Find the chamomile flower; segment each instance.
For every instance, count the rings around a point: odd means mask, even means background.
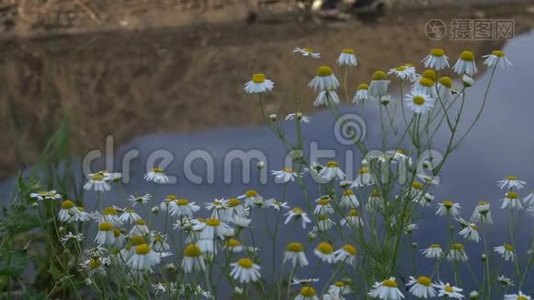
[[[330,285],[327,291],[327,294],[323,296],[323,300],[340,300],[344,299],[343,296],[351,293],[351,290],[347,283],[343,281],[337,281],[332,285]],[[324,297],[328,295],[326,298]]]
[[[463,51],[460,55],[459,59],[457,61],[453,67],[453,71],[460,75],[466,74],[467,75],[472,76],[477,73],[477,69],[473,52],[469,51]]]
[[[375,184],[375,181],[368,164],[367,161],[363,161],[360,169],[358,169],[356,178],[351,185],[351,188],[360,188],[368,186],[371,186]]]
[[[309,58],[307,57],[318,59],[321,57],[319,52],[314,52],[312,49],[308,48],[302,48],[296,47],[293,49],[293,53],[299,54],[303,56],[304,57]]]
[[[448,282],[444,284],[444,283],[440,281],[439,283],[435,284],[434,283],[434,287],[438,289],[438,297],[442,297],[445,296],[450,299],[462,299],[464,296],[460,293],[464,290],[462,289],[454,286],[449,283]]]
[[[154,231],[150,233],[151,246],[154,251],[159,252],[166,252],[170,250],[170,245],[166,242],[167,238],[164,234],[157,232]]]
[[[202,251],[196,244],[190,242],[184,249],[183,255],[183,259],[181,265],[185,272],[186,273],[190,273],[196,271],[202,272],[206,270],[206,266]]]
[[[380,282],[375,282],[372,288],[369,292],[368,295],[374,298],[377,298],[381,300],[396,300],[403,299],[404,296],[399,289],[395,277],[391,277]]]
[[[74,221],[75,217],[79,212],[78,208],[77,208],[72,200],[66,200],[62,202],[61,207],[61,208],[58,213],[58,219],[63,222],[69,222]]]
[[[365,207],[370,212],[382,211],[384,209],[385,203],[384,199],[380,190],[376,188],[373,188],[369,194],[368,200]]]
[[[478,228],[476,224],[467,222],[463,220],[461,220],[461,224],[463,228],[459,233],[459,235],[465,239],[476,242],[480,242],[480,236],[478,232]]]
[[[241,195],[236,198],[240,199],[244,199],[245,201],[245,205],[246,207],[257,206],[261,207],[264,203],[264,198],[255,190],[251,189],[246,191],[245,194]]]
[[[134,252],[132,256],[128,260],[126,264],[135,270],[149,270],[155,265],[160,264],[160,256],[152,250],[148,244],[141,244],[136,247]]]
[[[115,237],[113,229],[114,229],[113,223],[109,222],[100,222],[98,225],[98,231],[95,240],[96,243],[102,245],[111,245],[115,243]]]
[[[415,67],[414,67],[410,65],[403,65],[389,70],[388,73],[389,75],[393,75],[399,79],[402,80],[407,80],[411,81],[415,79],[416,77]]]
[[[415,114],[423,114],[428,112],[434,105],[435,99],[422,92],[414,91],[405,96],[405,102],[408,108],[412,110]]]
[[[286,249],[284,253],[283,263],[287,262],[288,261],[292,264],[293,268],[297,267],[303,267],[308,265],[308,261],[304,252],[304,246],[300,243],[296,242],[292,242],[287,244]]]
[[[294,181],[297,175],[298,174],[293,171],[293,169],[289,167],[286,167],[281,170],[273,170],[271,171],[274,178],[275,183],[287,183],[291,181],[292,182]]]
[[[355,263],[356,256],[357,254],[357,250],[355,246],[349,244],[345,244],[342,248],[339,249],[334,252],[335,260],[337,262],[342,262],[347,264],[352,265]]]
[[[144,179],[149,182],[152,182],[160,184],[165,184],[169,183],[170,180],[166,174],[164,173],[162,168],[158,167],[154,167],[153,169],[144,175]]]
[[[460,243],[452,243],[450,247],[449,252],[446,257],[448,261],[457,262],[464,262],[468,260],[468,257],[464,249],[464,245]]]
[[[150,231],[146,223],[143,219],[139,219],[135,220],[132,228],[130,231],[130,235],[145,235],[149,233]]]
[[[232,253],[237,253],[243,251],[244,248],[243,247],[240,241],[234,238],[230,238],[225,241],[224,245],[227,250]]]
[[[102,212],[102,213],[97,212],[95,215],[96,219],[100,222],[104,221],[113,223],[116,227],[122,225],[122,222],[115,207],[105,207]]]
[[[249,227],[251,220],[252,219],[237,215],[234,215],[231,221],[234,224],[238,227],[243,228]]]
[[[233,278],[241,283],[246,283],[258,281],[260,278],[260,267],[256,264],[249,258],[240,258],[236,263],[231,263],[232,269],[230,274]]]
[[[323,196],[315,201],[316,202],[316,206],[314,212],[316,214],[330,214],[334,213],[334,209],[331,204],[330,202],[331,200],[330,196],[326,195],[327,196]]]
[[[317,70],[316,75],[307,85],[317,92],[317,90],[322,91],[328,90],[330,91],[334,90],[340,86],[339,82],[333,73],[331,68],[327,66],[320,66]]]
[[[334,253],[334,249],[332,245],[330,243],[326,242],[322,242],[318,244],[314,251],[314,254],[320,258],[323,262],[328,262],[326,263],[332,264],[336,261]]]
[[[529,194],[522,199],[522,202],[526,204],[527,205],[533,205],[534,203],[534,193],[531,193]]]
[[[499,282],[504,289],[505,287],[505,289],[509,287],[514,286],[514,283],[512,279],[503,275],[501,275],[497,277],[497,282]]]
[[[439,78],[437,86],[437,97],[444,103],[446,103],[452,100],[453,93],[451,92],[453,91],[452,84],[452,79],[449,77],[444,76]]]
[[[520,291],[516,294],[505,294],[503,300],[531,300],[531,296],[528,295],[523,293],[524,292]]]
[[[447,57],[442,49],[436,48],[431,50],[430,54],[425,57],[422,61],[422,62],[425,67],[425,68],[429,68],[437,70],[437,71],[442,70],[449,67],[448,57]]]
[[[299,293],[295,298],[295,300],[319,300],[319,298],[315,289],[311,286],[307,285],[302,287]]]
[[[301,220],[302,228],[305,229],[307,223],[311,223],[312,222],[305,212],[299,207],[294,207],[294,208],[287,212],[287,213],[283,215],[286,216],[286,220],[285,220],[284,224],[288,224],[291,220],[295,219],[296,220],[300,219]]]
[[[138,196],[130,195],[130,197],[128,199],[129,202],[134,206],[138,204],[142,204],[143,205],[147,203],[151,198],[152,197],[149,193],[146,194],[142,196]]]
[[[493,224],[493,221],[490,209],[490,205],[487,201],[482,201],[478,203],[478,204],[475,208],[473,213],[470,219],[471,221],[472,222],[482,224]]]
[[[459,216],[459,212],[461,208],[461,205],[450,200],[446,200],[439,203],[438,204],[439,208],[436,212],[436,215],[443,216],[450,216],[455,217],[455,218]]]
[[[319,173],[319,175],[327,181],[336,180],[342,180],[346,177],[344,173],[340,168],[337,162],[335,161],[329,161],[326,165]]]
[[[330,230],[333,226],[334,224],[332,220],[330,219],[328,215],[324,214],[319,214],[315,216],[317,227],[319,231],[326,231]]]
[[[415,92],[427,95],[433,98],[437,97],[436,96],[436,89],[435,80],[428,77],[424,77],[422,76],[413,84],[412,91],[413,92]]]
[[[327,106],[330,104],[339,104],[340,100],[339,101],[339,97],[337,94],[334,90],[322,90],[318,95],[315,100],[313,104],[316,107]]]
[[[105,275],[106,273],[105,264],[104,266],[103,258],[99,256],[94,256],[82,262],[81,266],[82,270],[87,272],[89,276],[101,275]]]
[[[350,226],[358,228],[362,226],[363,226],[363,222],[357,209],[353,208],[354,209],[350,209],[346,216],[342,219],[340,221],[340,225],[345,226]]]
[[[287,203],[288,202],[282,202],[273,198],[266,201],[266,206],[271,207],[275,210],[278,211],[282,210],[280,209],[283,208],[288,209],[290,208]]]
[[[463,75],[461,80],[465,88],[471,87],[473,86],[475,82],[474,78],[465,74]]]
[[[419,276],[417,279],[411,276],[410,277],[410,281],[405,285],[409,286],[409,292],[416,297],[421,299],[434,298],[437,294],[436,290],[432,284],[432,279],[427,276]]]
[[[521,180],[516,176],[507,176],[505,179],[497,181],[497,186],[501,189],[508,189],[506,190],[514,189],[518,190],[523,189],[526,184],[526,182],[522,180]]]
[[[297,113],[292,113],[288,114],[285,118],[285,121],[296,120],[302,123],[309,123],[311,119],[310,117],[305,115],[300,112],[295,112]]]
[[[89,181],[85,184],[83,188],[86,190],[93,190],[99,192],[105,192],[111,190],[111,186],[109,184],[106,180],[104,174],[103,176],[102,172],[97,172],[99,173],[90,174],[89,177]]]
[[[505,261],[513,261],[515,260],[515,256],[514,247],[510,244],[503,244],[503,245],[495,247],[494,248],[494,252],[495,252],[501,256]]]
[[[224,212],[223,215],[228,215],[227,221],[228,220],[229,221],[235,217],[247,217],[249,214],[249,209],[243,205],[239,199],[237,198],[230,198],[228,199],[223,201]]]
[[[255,73],[257,74],[253,74],[251,80],[244,84],[244,89],[246,93],[251,94],[265,93],[270,91],[272,90],[274,86],[274,82],[266,78],[266,76],[262,73]]]
[[[48,200],[57,200],[62,199],[62,196],[54,190],[49,190],[51,191],[43,191],[35,193],[30,193],[30,197],[35,199],[39,201]]]
[[[175,200],[170,203],[169,213],[173,216],[181,217],[185,216],[190,218],[194,216],[192,215],[199,210],[200,210],[200,206],[196,205],[195,202],[191,202],[188,200],[184,198],[180,198]]]
[[[64,244],[71,240],[74,240],[78,242],[82,242],[84,239],[84,234],[82,233],[73,234],[73,233],[69,231],[69,232],[60,239],[60,241]]]
[[[502,201],[501,209],[509,208],[512,210],[522,210],[523,208],[520,198],[518,193],[514,191],[510,191],[505,194],[505,196]]]
[[[512,66],[512,64],[510,60],[506,57],[504,52],[501,50],[494,50],[491,54],[485,55],[482,57],[486,59],[483,64],[487,66],[489,68],[491,68],[495,66],[499,67],[502,69]]]
[[[387,79],[387,75],[385,72],[381,71],[376,71],[372,76],[372,78],[368,91],[370,97],[377,100],[387,95],[388,85],[389,87],[390,82],[391,81]]]
[[[359,202],[354,193],[351,189],[345,189],[343,192],[340,203],[340,206],[346,208],[356,208],[360,206]]]
[[[439,244],[433,243],[427,248],[421,250],[421,253],[427,258],[439,259],[440,258],[444,256],[444,252]]]
[[[126,208],[120,216],[119,219],[121,223],[133,223],[137,220],[141,219],[141,217],[137,214],[135,210],[131,208]]]
[[[173,201],[177,200],[177,196],[174,194],[170,194],[165,196],[163,201],[160,203],[159,208],[161,211],[168,212],[170,209],[171,205]]]
[[[336,63],[340,66],[351,66],[356,67],[358,63],[353,49],[342,49],[341,53],[338,58]]]
[[[364,84],[366,83],[358,85],[357,90],[353,97],[352,102],[353,103],[364,103],[368,101],[369,100],[369,96],[368,91],[369,87],[368,84]]]
[[[202,222],[197,222],[193,227],[193,231],[200,231],[200,239],[213,241],[217,237],[220,239],[224,239],[227,237],[233,236],[235,230],[227,224],[215,218],[209,218]]]

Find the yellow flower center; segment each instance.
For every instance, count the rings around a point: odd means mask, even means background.
[[[363,83],[363,84],[358,85],[357,89],[360,90],[368,90],[368,84]]]
[[[333,253],[334,250],[331,244],[326,242],[321,242],[316,248],[318,251],[324,254],[329,254]]]
[[[439,249],[441,249],[441,246],[438,244],[433,243],[433,244],[430,245],[430,248]]]
[[[338,167],[338,163],[335,161],[329,161],[326,165],[327,167],[332,168],[336,168]]]
[[[507,176],[506,179],[512,181],[518,180],[518,177],[516,176]]]
[[[113,230],[113,224],[110,222],[103,222],[99,223],[98,227],[100,231],[109,231]]]
[[[106,215],[117,215],[117,210],[115,208],[111,207],[107,207],[103,209],[103,214]]]
[[[309,48],[303,48],[304,51],[310,53],[314,52],[313,51],[313,49]]]
[[[332,75],[332,69],[330,67],[326,66],[320,66],[317,71],[316,75],[320,77],[324,77]]]
[[[381,194],[380,190],[376,189],[373,189],[370,194],[371,197],[380,197],[381,195]]]
[[[369,167],[363,167],[359,169],[358,172],[360,174],[368,174],[370,171]]]
[[[286,168],[283,168],[283,172],[290,173],[294,172],[293,171],[292,168],[288,167],[284,167]]]
[[[448,88],[451,88],[452,86],[452,79],[450,77],[444,76],[439,79],[439,83]]]
[[[347,49],[342,49],[341,53],[342,52],[343,53],[350,54],[354,55],[355,53],[353,49],[345,48]]]
[[[245,195],[250,198],[252,197],[256,197],[258,195],[256,191],[254,190],[249,190],[247,191],[246,191]]]
[[[69,200],[65,200],[65,202],[64,200],[61,206],[62,209],[70,209],[74,207],[74,205],[73,201]]]
[[[425,286],[429,287],[432,283],[432,281],[430,277],[424,276],[420,276],[417,280],[418,284]]]
[[[321,214],[317,215],[318,222],[319,221],[324,221],[329,219],[327,215],[323,214]]]
[[[412,184],[412,188],[419,190],[422,190],[423,188],[423,184],[421,182],[415,181]]]
[[[140,244],[142,245],[138,245],[135,250],[136,254],[141,255],[145,255],[149,253],[151,249],[148,244]]]
[[[209,226],[214,227],[216,227],[220,225],[220,220],[219,220],[215,218],[210,218],[206,220],[206,224]]]
[[[166,196],[165,199],[165,200],[172,201],[177,199],[177,196],[174,194],[170,194]]]
[[[189,202],[187,199],[183,198],[180,198],[182,199],[175,200],[176,204],[180,206],[186,206],[190,203]]]
[[[163,169],[160,167],[154,167],[152,170],[152,172],[157,173],[163,173]]]
[[[463,51],[460,56],[460,59],[464,61],[474,61],[474,56],[473,52],[469,51]]]
[[[95,258],[91,258],[88,264],[89,268],[92,270],[93,270],[101,266],[101,262],[100,260]]]
[[[353,209],[349,210],[348,216],[351,217],[358,217],[359,215],[359,211],[356,209]]]
[[[463,251],[464,249],[464,248],[463,244],[459,243],[454,243],[451,245],[451,249],[454,250]]]
[[[354,192],[352,190],[348,189],[346,190],[344,190],[343,195],[345,196],[349,196],[354,195]]]
[[[448,284],[446,284],[445,287],[445,291],[448,293],[453,293],[454,291],[454,289]]]
[[[232,238],[231,238],[226,241],[226,246],[229,247],[237,247],[241,245],[241,242],[239,240]]]
[[[434,80],[430,78],[424,77],[423,77],[419,80],[419,84],[425,87],[432,87],[434,84]]]
[[[387,279],[382,282],[382,285],[390,288],[397,288],[398,286],[397,282],[395,280],[391,279]]]
[[[293,213],[299,215],[300,215],[304,212],[303,211],[302,209],[298,207],[294,207],[292,210]]]
[[[261,83],[265,82],[266,77],[265,76],[263,73],[257,73],[252,75],[252,81],[255,83]]]
[[[231,207],[235,207],[241,204],[240,200],[236,198],[230,198],[227,203],[228,206]]]
[[[292,243],[288,243],[286,247],[286,250],[290,252],[300,252],[304,251],[304,248],[302,244],[297,242],[290,242]]]
[[[184,249],[184,256],[189,257],[199,257],[202,253],[201,249],[196,244],[192,243],[190,244],[188,244]]]
[[[374,72],[372,76],[372,80],[386,80],[387,78],[387,74],[385,72],[381,71],[377,71],[375,72]]]
[[[528,298],[524,296],[519,296],[518,295],[517,300],[528,300]]]
[[[504,244],[504,246],[505,250],[509,251],[513,251],[513,246],[510,244]]]
[[[443,49],[437,48],[435,48],[431,50],[431,55],[436,57],[440,57],[444,56],[444,52]]]
[[[495,50],[491,53],[494,55],[500,58],[503,57],[504,57],[505,53],[501,50]]]
[[[322,198],[318,201],[318,205],[324,206],[329,204],[329,199],[327,198]]]
[[[417,106],[421,106],[425,104],[425,98],[421,96],[415,96],[413,99],[414,104],[419,105]]]
[[[336,281],[334,285],[337,287],[341,287],[339,288],[346,286],[345,282],[341,281]]]
[[[131,237],[130,242],[132,246],[137,246],[146,243],[144,238],[142,236],[138,235],[135,235]]]
[[[435,71],[431,69],[427,69],[422,73],[422,77],[430,79],[433,81],[435,81],[437,77],[436,73]]]
[[[116,238],[120,237],[121,233],[120,229],[118,228],[114,228],[113,231],[115,238]]]
[[[441,203],[443,203],[443,207],[444,206],[448,209],[450,209],[454,204],[453,202],[449,200],[446,200]]]
[[[398,66],[400,67],[396,67],[395,70],[398,71],[405,71],[407,68],[407,66]]]
[[[90,176],[90,178],[91,180],[96,181],[103,181],[104,179],[104,175],[99,173],[97,173]]]
[[[141,226],[147,225],[146,224],[146,222],[144,220],[140,219],[136,220],[135,219],[135,224]]]
[[[353,246],[349,244],[347,244],[343,246],[342,249],[346,252],[353,256],[355,256],[357,253],[357,249]]]
[[[304,297],[312,297],[316,296],[316,291],[313,287],[309,286],[306,286],[301,288],[300,295]]]
[[[243,268],[248,269],[252,268],[253,266],[253,261],[251,259],[247,258],[242,258],[238,260],[238,265]]]
[[[519,198],[519,194],[516,192],[511,191],[506,193],[506,197],[510,199],[517,199]]]

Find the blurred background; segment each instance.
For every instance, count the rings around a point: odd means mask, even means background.
[[[46,148],[51,135],[57,131],[62,120],[69,119],[67,133],[73,139],[68,148],[69,154],[82,155],[93,148],[103,148],[106,135],[113,135],[116,145],[124,144],[138,136],[149,133],[188,132],[224,126],[232,127],[260,124],[261,116],[256,103],[242,93],[242,85],[253,72],[263,72],[278,83],[273,96],[269,100],[267,110],[281,115],[294,110],[298,98],[303,110],[309,112],[315,95],[305,86],[315,70],[315,65],[307,60],[296,59],[291,51],[295,46],[312,48],[322,53],[327,62],[334,62],[341,48],[354,48],[361,65],[350,74],[349,81],[353,86],[366,81],[375,69],[388,69],[402,63],[418,64],[431,47],[442,47],[453,59],[463,48],[471,48],[480,56],[504,45],[508,38],[453,40],[447,31],[442,37],[429,36],[428,20],[438,19],[448,26],[453,19],[487,20],[513,20],[515,37],[534,26],[534,1],[488,0],[367,0],[347,1],[223,0],[1,0],[0,5],[0,144],[0,178],[12,177],[19,168],[32,165]]]

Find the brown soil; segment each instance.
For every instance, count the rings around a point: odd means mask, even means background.
[[[301,101],[302,110],[311,111],[314,94],[305,86],[320,63],[334,64],[340,49],[350,47],[356,50],[361,65],[349,75],[350,86],[354,87],[359,83],[368,81],[370,74],[377,69],[386,69],[408,62],[418,63],[431,47],[443,47],[452,59],[464,48],[473,49],[479,56],[502,46],[504,41],[459,42],[450,40],[432,41],[425,36],[424,28],[427,21],[436,17],[436,11],[418,11],[413,13],[389,14],[371,22],[352,20],[345,22],[297,21],[292,17],[283,17],[247,25],[243,22],[190,26],[179,29],[165,29],[138,31],[119,31],[95,34],[59,36],[22,40],[13,38],[1,41],[0,50],[0,143],[4,146],[0,152],[0,177],[10,176],[20,167],[35,162],[62,115],[68,115],[71,121],[72,151],[78,155],[96,147],[103,148],[106,135],[113,134],[117,146],[139,135],[157,132],[184,132],[223,126],[241,126],[261,123],[261,118],[255,97],[244,95],[242,85],[255,72],[263,72],[276,82],[275,91],[268,98],[268,111],[282,114],[295,110],[297,99]],[[516,34],[533,26],[534,18],[526,12],[525,6],[501,7],[494,10],[444,10],[440,11],[439,18],[449,24],[451,18],[478,17],[515,20]],[[309,46],[322,52],[323,59],[318,61],[307,60],[292,54],[291,49],[296,46]],[[339,78],[343,71],[336,69]]]

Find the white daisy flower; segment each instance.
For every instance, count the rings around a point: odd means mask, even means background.
[[[463,76],[462,74],[462,82],[465,88],[466,87],[472,87],[475,83],[475,82],[474,78],[464,74]]]
[[[367,162],[368,161],[364,161],[362,162],[362,166],[357,172],[358,174],[356,178],[351,185],[351,188],[360,188],[368,186],[371,186],[375,184],[375,181]]]
[[[444,256],[444,253],[440,245],[435,243],[433,243],[427,248],[421,250],[421,253],[427,258],[439,259]]]
[[[244,85],[244,89],[246,93],[251,94],[264,93],[269,92],[273,89],[274,85],[274,82],[266,78],[264,74],[261,73],[257,73],[252,75],[252,79],[246,83]]]
[[[152,196],[148,193],[142,196],[138,196],[130,195],[128,201],[131,202],[132,206],[134,206],[138,204],[142,204],[142,205],[146,204],[150,200]]]
[[[431,50],[430,54],[425,57],[422,61],[423,65],[424,63],[425,68],[429,68],[437,70],[437,71],[442,70],[449,67],[448,57],[447,57],[442,49],[436,48]]]
[[[436,290],[432,284],[432,279],[427,276],[419,276],[417,279],[411,276],[410,275],[410,279],[406,286],[409,286],[409,292],[416,297],[421,299],[434,298],[437,294]]]
[[[286,249],[284,253],[283,264],[287,261],[291,262],[293,268],[297,267],[303,267],[309,265],[308,261],[304,252],[304,246],[300,243],[296,242],[292,242],[287,244]]]
[[[334,104],[339,104],[340,102],[339,97],[335,91],[333,90],[322,90],[318,95],[315,100],[313,104],[315,107],[326,106],[333,103]]]
[[[480,242],[480,236],[478,232],[478,228],[476,224],[467,222],[466,221],[462,219],[460,222],[463,228],[459,233],[460,236],[465,239],[476,242]]]
[[[314,214],[332,214],[334,213],[334,209],[330,203],[331,199],[330,196],[326,195],[319,198],[320,199],[315,200],[316,204],[316,206],[314,210]]]
[[[460,55],[459,59],[457,61],[453,67],[453,71],[460,75],[466,74],[467,75],[472,76],[477,73],[477,69],[473,52],[469,51],[463,51]]]
[[[512,210],[522,210],[523,208],[522,204],[518,193],[514,191],[510,191],[505,194],[505,196],[502,201],[501,209],[509,208]]]
[[[43,191],[36,193],[30,193],[30,197],[35,199],[39,201],[48,200],[57,200],[62,199],[62,196],[54,190],[49,190],[51,191]]]
[[[351,66],[356,67],[358,63],[353,49],[342,49],[341,53],[338,58],[336,63],[340,66]]]
[[[288,121],[296,119],[296,120],[301,122],[302,123],[309,123],[311,119],[310,117],[305,115],[300,112],[295,112],[297,113],[292,113],[288,114],[285,118],[285,121]]]
[[[362,227],[363,226],[363,222],[357,209],[353,208],[354,209],[350,209],[346,216],[342,219],[340,221],[340,225],[345,226],[352,226],[358,228]]]
[[[449,215],[455,218],[459,216],[459,212],[461,208],[461,205],[450,200],[446,200],[439,203],[438,204],[439,208],[436,212],[436,215],[443,216]]]
[[[152,248],[154,251],[159,252],[165,252],[170,251],[170,245],[166,242],[167,238],[164,234],[157,232],[154,231],[150,233],[150,239],[151,243],[150,244]]]
[[[237,253],[243,251],[244,248],[243,247],[240,241],[234,238],[230,238],[226,240],[224,244],[225,249],[232,253]]]
[[[419,114],[423,114],[429,111],[434,105],[435,99],[424,93],[415,91],[405,96],[405,102],[407,107],[411,109],[414,113]]]
[[[189,200],[182,198],[181,199],[177,199],[171,202],[170,205],[169,211],[172,216],[182,217],[185,216],[190,218],[194,216],[192,215],[199,210],[200,210],[200,206],[196,205],[195,202],[189,202]]]
[[[183,259],[181,265],[185,272],[185,273],[189,273],[197,271],[202,272],[206,270],[206,264],[203,255],[202,251],[195,243],[189,243],[184,249],[183,255]]]
[[[237,198],[230,198],[228,199],[223,201],[224,210],[223,208],[223,210],[228,217],[227,220],[223,220],[224,221],[226,222],[231,220],[235,217],[248,217],[249,215],[249,209],[243,205],[239,199]],[[218,218],[220,219],[222,220],[222,218]],[[267,205],[267,200],[266,203]]]
[[[331,68],[327,66],[320,66],[317,70],[316,75],[307,85],[317,92],[317,90],[322,91],[328,90],[331,91],[336,89],[340,86],[339,82],[333,73]]]
[[[369,86],[368,93],[370,97],[377,100],[387,95],[388,85],[389,87],[390,82],[391,81],[387,79],[387,75],[385,72],[381,71],[377,71],[373,74],[371,82]]]
[[[273,170],[271,171],[274,176],[275,183],[284,183],[293,182],[297,176],[297,172],[296,174],[291,167],[286,167],[281,170]]]
[[[439,97],[443,103],[447,103],[454,98],[453,97],[452,79],[449,77],[444,76],[439,78],[437,86],[437,97]]]
[[[396,300],[403,299],[404,296],[399,289],[395,277],[391,277],[381,282],[375,282],[372,288],[369,292],[368,295],[374,298],[377,298],[381,300]]]
[[[357,88],[357,90],[353,97],[352,102],[353,103],[364,103],[368,101],[369,100],[369,96],[368,91],[369,87],[368,84],[360,84]]]
[[[351,293],[351,288],[343,281],[337,281],[332,285],[330,285],[325,296],[323,296],[323,300],[343,300],[344,298],[343,296]],[[326,295],[327,295],[329,296],[325,298]]]
[[[258,281],[260,278],[260,267],[256,264],[249,258],[240,258],[236,263],[231,263],[232,269],[230,274],[233,278],[241,283],[246,283]]]
[[[89,181],[85,184],[83,188],[86,190],[93,190],[99,192],[104,192],[108,191],[112,188],[111,187],[107,181],[106,183],[105,176],[101,173],[103,172],[97,172],[99,173],[90,174],[89,177]]]
[[[102,212],[102,213],[98,212],[94,213],[94,218],[98,220],[100,222],[107,221],[105,222],[110,222],[114,224],[114,226],[118,226],[122,225],[122,222],[115,207],[105,207]]]
[[[504,69],[507,67],[511,67],[512,65],[511,61],[506,57],[504,52],[501,50],[494,50],[491,54],[485,55],[482,57],[486,59],[483,64],[487,66],[489,68],[496,66],[502,68],[500,69]]]
[[[498,253],[505,261],[513,261],[515,260],[515,256],[514,247],[510,244],[503,244],[503,245],[495,247],[494,248],[494,252]]]
[[[222,240],[226,238],[234,235],[234,229],[227,224],[222,222],[218,219],[214,218],[209,218],[202,222],[198,222],[194,224],[192,229],[195,231],[200,231],[200,239],[205,240],[209,240],[214,241],[217,237]]]
[[[164,184],[169,183],[170,179],[167,176],[163,171],[163,169],[159,167],[156,167],[144,175],[144,179],[149,182],[159,183],[160,184]]]
[[[172,202],[178,199],[176,195],[174,194],[170,194],[165,196],[163,201],[160,203],[159,208],[160,210],[165,212],[169,211],[171,206]]]
[[[411,81],[415,80],[416,76],[416,72],[414,67],[410,65],[403,65],[389,70],[388,73],[389,75],[393,75],[399,79],[402,80],[407,80]]]
[[[95,256],[86,260],[81,264],[81,268],[88,273],[89,276],[93,276],[98,275],[104,276],[106,273],[106,269],[102,257],[96,256]]]
[[[355,263],[357,252],[357,250],[355,246],[349,244],[345,244],[342,248],[339,249],[334,252],[335,260],[337,262],[342,262],[347,264],[352,265]]]
[[[438,297],[448,296],[447,297],[447,298],[454,299],[461,299],[465,297],[460,293],[464,290],[462,289],[454,286],[447,282],[445,285],[441,280],[438,284],[433,284],[436,289],[437,287],[438,291]]]
[[[256,190],[251,189],[246,191],[245,194],[241,195],[236,198],[240,199],[244,199],[245,201],[245,206],[247,207],[256,206],[260,207],[264,205],[264,198],[260,195],[258,194]]]
[[[501,284],[503,288],[507,288],[513,286],[514,286],[514,284],[511,278],[506,277],[503,275],[501,275],[497,277],[497,281]]]
[[[78,242],[82,242],[84,239],[84,234],[82,233],[73,234],[73,233],[69,231],[69,232],[60,239],[60,241],[64,244],[71,240],[74,240]]]
[[[471,222],[482,224],[493,224],[493,221],[490,209],[490,205],[487,201],[482,201],[478,203],[478,204],[475,208],[473,213],[470,219]]]
[[[519,291],[518,294],[505,294],[503,300],[531,300],[531,296],[528,295],[523,293],[522,291]]]
[[[280,208],[290,209],[290,208],[287,203],[288,202],[282,202],[278,200],[274,199],[270,199],[266,201],[266,206],[271,207],[277,211],[279,211],[282,209]]]
[[[529,194],[522,199],[522,202],[526,204],[527,205],[533,205],[534,203],[534,193],[531,193]]]
[[[345,176],[344,172],[340,169],[338,163],[335,161],[329,161],[323,169],[319,172],[319,176],[323,178],[328,181],[335,180],[342,180],[346,177]]]
[[[149,234],[150,231],[146,223],[143,219],[137,219],[139,220],[135,220],[134,224],[131,230],[130,231],[130,236],[135,235],[144,235]]]
[[[316,215],[315,220],[316,218],[317,229],[320,231],[327,231],[329,230],[334,226],[334,222],[330,219],[328,215],[324,214],[318,214],[320,215]]]
[[[319,298],[315,289],[311,286],[303,286],[300,291],[298,295],[295,298],[295,300],[319,300]]]
[[[141,244],[136,247],[135,251],[132,256],[128,260],[126,264],[135,270],[149,270],[155,265],[160,264],[160,256],[150,248],[150,246],[146,244]]]
[[[519,180],[517,176],[507,176],[505,179],[497,181],[497,184],[500,189],[505,189],[509,190],[512,189],[516,189],[518,190],[523,189],[526,184],[526,182],[522,180]]]
[[[252,219],[244,217],[236,215],[235,215],[232,220],[232,223],[236,225],[237,227],[244,228],[249,227],[251,220]]]
[[[75,220],[76,216],[79,212],[78,208],[77,208],[72,200],[66,200],[62,202],[61,207],[61,208],[58,213],[58,219],[62,222],[69,222],[69,223]]]
[[[464,262],[468,260],[468,257],[464,249],[464,245],[460,243],[452,243],[450,247],[449,252],[446,257],[448,261],[457,262]]]
[[[319,257],[322,261],[331,264],[335,263],[336,260],[334,254],[334,249],[332,245],[330,243],[326,242],[322,242],[318,244],[318,245],[314,250],[314,254]]]
[[[141,217],[137,214],[135,210],[131,208],[126,208],[120,216],[119,219],[121,223],[133,223],[136,221],[141,219]]]
[[[340,203],[340,206],[344,208],[356,208],[360,206],[359,202],[354,193],[351,189],[345,189],[343,192]]]
[[[95,240],[96,243],[100,245],[111,245],[115,243],[114,227],[112,223],[110,222],[100,222],[98,225],[98,231]]]
[[[293,53],[296,53],[301,55],[304,57],[308,58],[308,57],[317,59],[321,58],[320,53],[316,52],[309,48],[302,48],[296,47],[293,49]]]
[[[294,207],[294,208],[287,212],[287,213],[283,215],[286,216],[286,220],[285,220],[284,224],[288,224],[292,219],[300,219],[302,224],[302,228],[305,229],[307,223],[311,223],[312,221],[302,209],[298,207]]]

